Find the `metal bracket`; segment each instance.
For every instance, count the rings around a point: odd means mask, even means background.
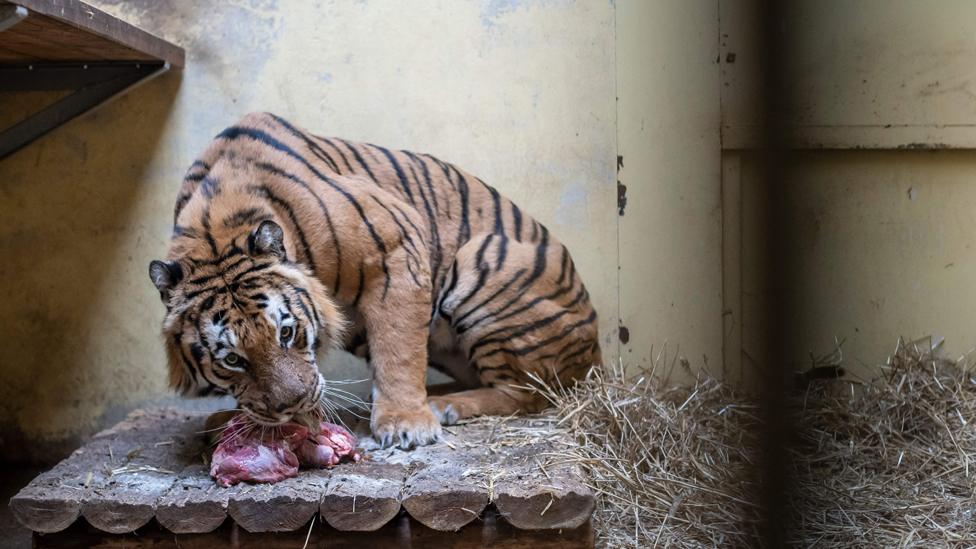
[[[10,127],[0,131],[0,159],[4,158],[70,120],[104,103],[139,83],[168,70],[169,64],[164,62],[148,63],[125,62],[121,63],[42,63],[14,66],[0,66],[0,92],[47,91],[75,89],[73,93],[38,111]]]

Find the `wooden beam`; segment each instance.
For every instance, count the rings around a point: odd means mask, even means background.
[[[15,4],[25,7],[31,12],[39,14],[114,43],[143,54],[146,59],[155,59],[168,63],[175,68],[183,68],[185,61],[185,52],[182,48],[123,21],[79,0],[15,0]],[[129,57],[116,57],[110,56],[91,59],[127,60]]]

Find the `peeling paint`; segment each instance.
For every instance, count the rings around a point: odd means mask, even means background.
[[[626,326],[620,325],[618,329],[618,335],[619,339],[622,344],[628,344],[630,339],[630,335],[629,330]]]
[[[618,216],[624,216],[627,203],[627,187],[623,183],[618,180],[617,183],[617,200]]]

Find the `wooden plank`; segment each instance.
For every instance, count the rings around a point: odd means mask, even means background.
[[[491,479],[494,502],[500,514],[513,525],[522,529],[555,529],[579,527],[590,519],[595,506],[595,498],[592,492],[584,483],[582,473],[576,465],[563,462],[546,456],[553,450],[550,444],[530,444],[505,453],[504,458],[495,469],[499,474]]]
[[[272,484],[239,485],[239,489],[230,493],[227,505],[228,515],[245,530],[252,533],[267,532],[289,532],[308,524],[309,520],[318,513],[321,500],[326,491],[330,474],[330,470],[303,470],[298,476]]]
[[[154,517],[157,503],[169,490],[186,464],[199,456],[203,449],[202,437],[192,435],[203,430],[203,417],[198,414],[190,414],[172,409],[136,411],[115,427],[98,435],[97,439],[109,441],[109,454],[100,456],[109,459],[109,467],[94,470],[81,514],[90,524],[106,532],[119,533],[132,531],[146,524]]]
[[[226,520],[229,496],[238,489],[219,486],[210,476],[208,466],[202,463],[196,463],[185,468],[171,488],[158,502],[155,516],[160,525],[170,531],[178,534],[205,533],[215,530]]]
[[[414,449],[408,452],[397,450],[385,457],[385,461],[409,464],[411,471],[404,484],[402,496],[402,506],[411,516],[429,528],[441,531],[456,531],[477,518],[490,502],[487,480],[486,465],[487,454],[483,446],[478,443],[488,435],[481,425],[445,431],[443,441],[433,445]],[[384,456],[377,456],[377,460],[383,460]]]
[[[71,525],[80,515],[85,492],[85,480],[88,473],[96,464],[95,460],[90,460],[83,450],[78,450],[60,463],[53,469],[38,476],[10,500],[10,508],[16,519],[24,526],[35,532],[47,533],[60,531]]]
[[[334,470],[320,505],[320,515],[330,526],[343,531],[375,531],[397,516],[401,508],[401,494],[408,469],[402,464],[373,463],[367,461],[354,464],[342,465]]]
[[[184,65],[185,56],[183,48],[177,46],[123,21],[79,0],[16,0],[16,4],[24,6],[32,12],[28,19],[33,18],[35,13],[43,15],[62,23],[103,39],[111,44],[120,46],[124,49],[100,50],[117,52],[127,50],[132,51],[149,59],[158,59],[169,63],[174,67],[180,67]],[[142,57],[107,57],[108,59],[121,60],[137,59]]]
[[[64,528],[82,515],[94,526],[109,532],[128,532],[143,526],[153,518],[156,502],[169,488],[177,477],[174,471],[182,470],[186,463],[201,451],[202,437],[186,435],[202,427],[202,416],[166,409],[145,412],[137,411],[116,426],[95,436],[93,440],[46,473],[41,475],[11,499],[10,505],[16,518],[27,527],[38,532],[53,532]]]
[[[178,535],[151,524],[134,533],[122,535],[112,535],[101,532],[80,521],[66,531],[45,535],[34,535],[34,546],[38,548],[59,548],[115,547],[133,549],[205,549],[223,547],[250,549],[361,547],[372,549],[435,547],[447,547],[462,549],[487,547],[512,549],[519,548],[544,549],[586,549],[594,547],[594,535],[589,522],[578,528],[553,531],[545,530],[519,530],[504,521],[493,508],[489,507],[479,521],[472,523],[456,532],[445,532],[429,529],[407,515],[401,515],[377,531],[369,532],[343,532],[317,521],[289,533],[247,533],[229,521],[214,532],[203,534]]]

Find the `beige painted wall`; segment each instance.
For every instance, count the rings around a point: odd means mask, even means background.
[[[931,3],[908,0],[793,2],[784,27],[792,42],[788,56],[793,99],[792,144],[798,148],[793,182],[783,183],[789,227],[768,227],[763,210],[766,189],[761,186],[749,148],[755,145],[755,97],[756,21],[743,2],[722,0],[722,69],[723,189],[738,189],[739,215],[724,227],[726,235],[740,240],[737,260],[739,283],[738,306],[732,313],[742,330],[733,341],[741,345],[739,378],[754,383],[766,336],[765,237],[771,230],[787,236],[787,253],[774,259],[788,272],[787,318],[773,320],[785,326],[792,369],[809,366],[809,355],[832,351],[835,339],[842,340],[846,369],[856,377],[871,378],[900,337],[945,336],[948,355],[957,357],[976,346],[974,271],[976,234],[970,221],[976,201],[976,87],[976,4],[963,0],[946,0],[933,10]]]
[[[404,4],[395,0],[325,2],[285,1],[190,2],[181,0],[122,2],[92,0],[99,7],[183,45],[187,50],[187,69],[146,84],[101,109],[72,122],[0,164],[0,290],[4,304],[0,311],[0,429],[3,456],[40,457],[60,452],[123,408],[166,394],[162,348],[156,335],[163,310],[146,274],[148,261],[165,253],[173,202],[181,174],[212,136],[250,110],[270,110],[323,133],[430,152],[465,166],[520,203],[570,246],[600,314],[606,341],[614,341],[617,321],[616,113],[614,99],[614,6],[609,1],[428,1]],[[609,359],[617,346],[607,345]],[[17,444],[26,435],[32,444]]]
[[[628,366],[649,366],[657,359],[663,367],[672,364],[675,357],[686,358],[694,370],[705,366],[714,374],[722,374],[722,211],[719,124],[718,5],[714,2],[666,2],[633,0],[617,2],[617,77],[619,154],[623,163],[617,178],[626,188],[626,207],[619,219],[620,319],[629,334],[628,343],[621,343],[621,360]],[[691,372],[677,368],[673,381],[687,381]]]
[[[832,349],[835,337],[846,342],[843,346],[848,371],[865,379],[877,374],[877,367],[894,348],[897,337],[916,338],[927,335],[946,339],[946,349],[952,358],[971,351],[976,344],[976,233],[972,220],[976,205],[976,151],[835,151],[804,153],[799,159],[796,179],[791,186],[787,208],[791,218],[789,256],[784,258],[792,289],[785,307],[790,311],[788,345],[798,362],[806,358],[808,352],[822,353]]]

